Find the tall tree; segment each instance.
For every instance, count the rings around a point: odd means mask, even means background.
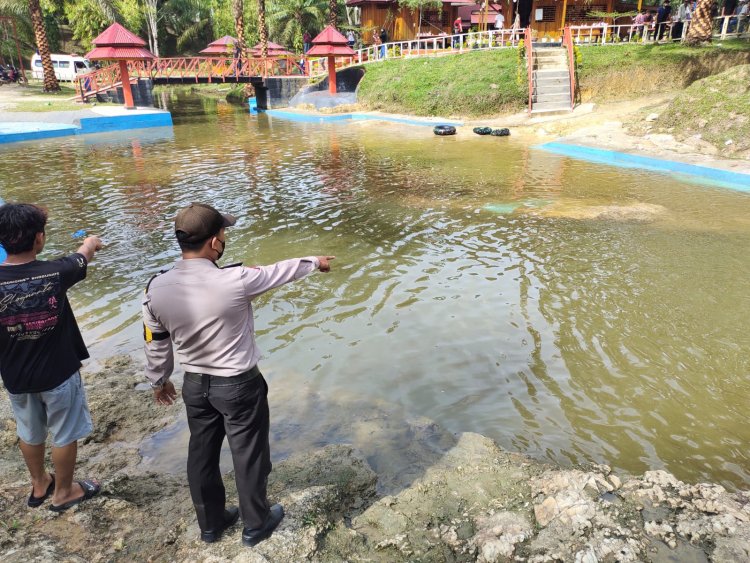
[[[258,0],[258,21],[259,37],[261,45],[261,57],[265,59],[268,55],[268,32],[266,22],[265,0]]]
[[[338,0],[329,0],[329,20],[328,22],[331,27],[337,28],[337,20],[338,4]]]
[[[160,57],[158,38],[158,20],[159,22],[157,0],[144,0],[144,4],[147,28],[147,33],[149,45],[149,49],[156,57]]]
[[[313,33],[320,30],[326,25],[328,4],[327,0],[282,0],[274,3],[271,7],[269,14],[273,39],[278,42],[292,47],[302,51],[303,45],[302,37],[306,31]]]
[[[39,0],[29,0],[29,9],[36,42],[42,64],[43,72],[43,87],[45,92],[59,91],[60,87],[55,74],[50,54],[50,50],[44,25],[44,19]]]
[[[712,28],[713,24],[712,15],[715,9],[716,0],[698,0],[695,12],[693,14],[685,41],[689,46],[695,46],[705,42],[711,42],[712,38]]]
[[[240,44],[241,48],[245,48],[245,35],[244,12],[244,4],[243,0],[232,0],[232,5],[235,22],[235,29],[237,38]]]

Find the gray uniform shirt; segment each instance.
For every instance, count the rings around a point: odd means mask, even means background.
[[[245,372],[257,364],[260,354],[255,342],[253,314],[251,300],[269,290],[305,276],[318,268],[319,262],[315,256],[282,261],[269,266],[219,268],[211,260],[198,258],[177,261],[173,269],[157,276],[150,283],[143,300],[143,310],[146,364],[146,376],[154,383],[171,375],[174,367],[173,342],[180,363],[185,371],[220,376],[234,376]]]

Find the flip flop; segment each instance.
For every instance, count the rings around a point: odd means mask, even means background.
[[[27,505],[33,508],[38,507],[43,504],[43,502],[53,494],[55,487],[55,474],[50,474],[52,480],[45,493],[40,497],[35,497],[33,493],[33,487],[31,492],[27,501]]]
[[[92,480],[82,480],[76,482],[80,485],[84,492],[83,496],[60,505],[51,505],[48,509],[54,512],[63,512],[76,505],[95,496],[100,492],[101,485]]]

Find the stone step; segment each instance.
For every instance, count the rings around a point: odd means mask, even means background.
[[[569,104],[570,100],[570,92],[549,94],[545,92],[539,92],[532,95],[532,100],[533,104],[544,103],[548,102],[553,103],[565,104]]]
[[[567,69],[561,70],[540,69],[534,71],[531,78],[536,82],[546,82],[565,81],[569,81],[570,77],[569,71]]]
[[[554,102],[540,102],[538,103],[532,103],[532,114],[547,113],[567,113],[571,111],[570,101],[566,103]]]
[[[540,50],[533,50],[532,52],[535,57],[567,57],[567,49],[542,49]]]
[[[559,82],[551,83],[538,83],[534,84],[534,88],[535,92],[541,92],[545,94],[553,94],[564,93],[569,95],[570,91],[570,84],[568,80]]]
[[[534,70],[559,70],[567,72],[567,65],[563,62],[547,62],[537,61],[534,65]]]

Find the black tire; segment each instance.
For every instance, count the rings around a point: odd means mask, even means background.
[[[435,135],[443,136],[454,135],[456,134],[456,129],[454,126],[446,125],[438,125],[434,127],[433,131]]]
[[[492,133],[492,128],[488,127],[476,127],[472,129],[474,133],[480,135],[488,135]]]
[[[510,135],[510,132],[508,128],[503,128],[499,129],[496,129],[491,131],[491,135],[494,136],[499,136],[501,137]]]

